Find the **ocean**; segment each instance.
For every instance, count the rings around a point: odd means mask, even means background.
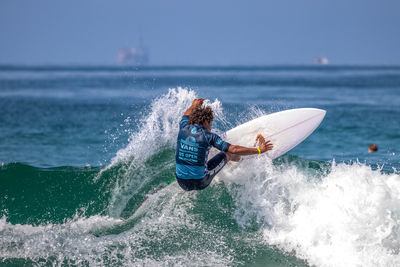
[[[73,66],[37,66],[1,65],[0,70],[0,266],[336,266],[400,266],[400,66],[171,66],[161,67]],[[176,140],[179,120],[193,99],[198,97],[208,98],[215,111],[214,131],[219,134],[261,115],[293,108],[312,107],[327,110],[326,117],[318,129],[299,146],[273,161],[265,156],[246,156],[238,163],[229,163],[204,191],[185,192],[174,182],[166,186],[166,182],[174,177]],[[368,144],[376,143],[380,149],[375,153],[368,153]]]

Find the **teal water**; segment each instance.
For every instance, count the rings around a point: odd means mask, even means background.
[[[11,266],[19,265],[60,266],[126,265],[273,266],[393,266],[400,264],[400,178],[399,174],[400,108],[400,67],[382,66],[365,66],[175,67],[130,68],[83,66],[0,66],[0,264]],[[174,149],[178,122],[184,111],[195,97],[210,98],[216,114],[215,131],[220,133],[260,115],[291,108],[314,107],[327,110],[326,118],[316,132],[292,151],[272,162],[266,157],[250,157],[226,166],[206,191],[185,193],[175,183],[164,185],[174,174]],[[373,154],[366,153],[369,143],[378,143],[379,151]]]

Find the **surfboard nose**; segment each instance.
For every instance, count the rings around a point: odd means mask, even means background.
[[[327,112],[326,110],[320,109],[315,109],[318,110],[320,112],[321,112],[322,115],[325,116]]]
[[[302,110],[306,111],[310,113],[314,112],[315,113],[320,113],[322,116],[322,114],[325,115],[327,111],[322,109],[316,108],[300,108],[296,110],[302,111],[300,110]]]
[[[327,112],[326,110],[320,109],[315,109],[318,110],[319,113],[321,117],[321,119],[320,121],[321,123],[324,118]]]
[[[308,115],[305,115],[309,118],[316,118],[320,117],[320,123],[323,120],[327,112],[327,111],[322,109],[316,108],[298,108],[300,109],[295,109],[298,110],[300,112],[305,112],[303,113]]]

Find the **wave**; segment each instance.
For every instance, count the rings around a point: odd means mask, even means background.
[[[398,196],[400,188],[400,175],[396,173],[382,173],[380,169],[374,170],[369,166],[359,163],[347,164],[334,162],[330,165],[300,159],[288,164],[268,165],[258,159],[246,161],[245,168],[235,168],[232,173],[227,173],[219,178],[227,183],[228,190],[237,197],[238,208],[235,212],[235,220],[244,228],[256,226],[262,234],[265,242],[269,245],[274,245],[287,252],[295,251],[296,256],[315,266],[396,266],[400,264],[399,250],[400,246],[399,233],[400,200]]]
[[[178,122],[184,110],[196,96],[195,91],[179,88],[154,100],[148,113],[140,123],[139,130],[131,135],[129,144],[118,152],[109,166],[102,168],[78,168],[74,167],[38,168],[18,163],[6,164],[0,168],[0,185],[2,189],[0,229],[0,261],[6,264],[71,265],[237,265],[257,264],[267,266],[394,266],[400,264],[400,204],[400,178],[397,172],[388,173],[361,163],[342,163],[314,161],[286,155],[273,161],[264,156],[245,157],[238,163],[229,163],[206,190],[195,192],[185,192],[175,183],[164,185],[174,174],[174,146]],[[214,100],[213,105],[220,125],[227,125],[220,102]],[[261,112],[255,109],[249,111],[249,119]]]

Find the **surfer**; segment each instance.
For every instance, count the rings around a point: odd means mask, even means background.
[[[250,148],[236,145],[232,145],[224,141],[216,134],[211,132],[213,117],[213,112],[210,106],[203,107],[204,98],[194,100],[192,104],[185,112],[179,124],[179,132],[177,140],[176,161],[176,175],[178,183],[185,191],[197,190],[201,190],[207,187],[215,176],[225,165],[229,160],[236,161],[240,160],[240,156],[260,154],[272,149],[273,145],[269,141],[265,141],[264,137],[260,133],[255,140],[260,144],[258,148]],[[223,152],[219,153],[207,162],[208,152],[212,146]]]
[[[378,146],[375,144],[370,144],[368,149],[368,153],[373,153],[378,151]]]

